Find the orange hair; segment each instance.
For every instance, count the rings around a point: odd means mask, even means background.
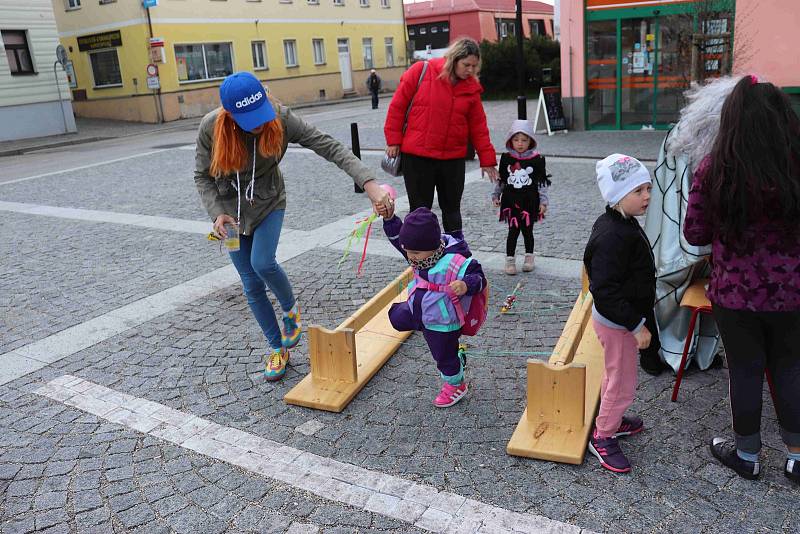
[[[239,129],[230,113],[222,108],[217,116],[214,127],[210,173],[215,178],[244,169],[249,159],[247,148],[237,130]],[[280,156],[284,139],[283,123],[278,116],[273,120],[265,123],[258,137],[258,152],[263,157],[276,157]]]

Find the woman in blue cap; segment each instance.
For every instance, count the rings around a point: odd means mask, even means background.
[[[203,203],[212,220],[215,234],[224,238],[226,234],[225,225],[236,225],[240,234],[240,250],[229,254],[240,276],[250,308],[272,349],[266,361],[265,375],[268,380],[277,380],[284,376],[290,349],[297,345],[301,337],[300,312],[287,276],[275,259],[286,205],[284,180],[278,166],[290,142],[297,143],[312,150],[341,168],[366,192],[378,213],[387,214],[393,201],[379,185],[374,174],[341,143],[307,123],[284,106],[271,100],[260,81],[247,71],[229,75],[220,86],[221,107],[207,114],[201,122],[197,138],[195,182]],[[277,298],[283,311],[283,330],[279,326],[272,305],[266,294],[267,286]]]

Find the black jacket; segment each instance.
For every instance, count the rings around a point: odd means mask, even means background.
[[[617,211],[607,206],[606,212],[596,220],[584,253],[584,262],[590,282],[590,290],[594,299],[595,308],[603,317],[632,331],[639,325],[644,317],[652,312],[655,301],[655,264],[649,241],[635,218],[626,219]]]

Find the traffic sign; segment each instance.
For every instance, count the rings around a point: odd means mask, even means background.
[[[160,81],[158,76],[148,76],[147,79],[147,85],[148,89],[153,89],[153,90],[161,88],[160,87]]]
[[[158,74],[158,69],[156,65],[152,63],[147,65],[146,70],[147,76],[150,77],[157,76]]]
[[[144,8],[158,7],[158,0],[143,0],[142,3]]]

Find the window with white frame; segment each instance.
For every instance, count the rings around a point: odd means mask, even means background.
[[[374,65],[373,56],[372,38],[362,38],[362,44],[364,60],[364,69],[372,69]]]
[[[81,5],[81,0],[65,0],[65,9],[67,10],[71,10],[80,9]]]
[[[343,6],[345,5],[344,0],[333,0],[333,5],[336,6]]]
[[[390,8],[390,0],[380,0],[380,4],[382,8]]]
[[[383,40],[385,41],[385,47],[386,67],[393,67],[395,62],[394,60],[393,37],[387,37]]]
[[[184,82],[223,78],[233,73],[231,43],[202,43],[200,44],[192,44],[174,45],[175,55],[179,81]]]
[[[295,40],[284,40],[283,42],[285,62],[286,67],[294,67],[298,66],[297,51],[297,46]]]
[[[307,4],[310,5],[319,5],[319,0],[307,0]]]
[[[89,56],[95,88],[114,87],[118,87],[122,86],[122,80],[120,66],[116,48],[90,52]]]
[[[36,74],[34,68],[26,31],[24,30],[2,30],[1,35],[11,75]]]
[[[369,0],[359,0],[359,3],[360,7],[369,7]]]
[[[266,52],[266,46],[265,41],[252,41],[251,46],[252,51],[253,63],[254,70],[264,70],[268,69],[268,66]]]
[[[317,65],[323,65],[326,61],[325,54],[324,39],[312,39],[313,56],[314,64]]]

